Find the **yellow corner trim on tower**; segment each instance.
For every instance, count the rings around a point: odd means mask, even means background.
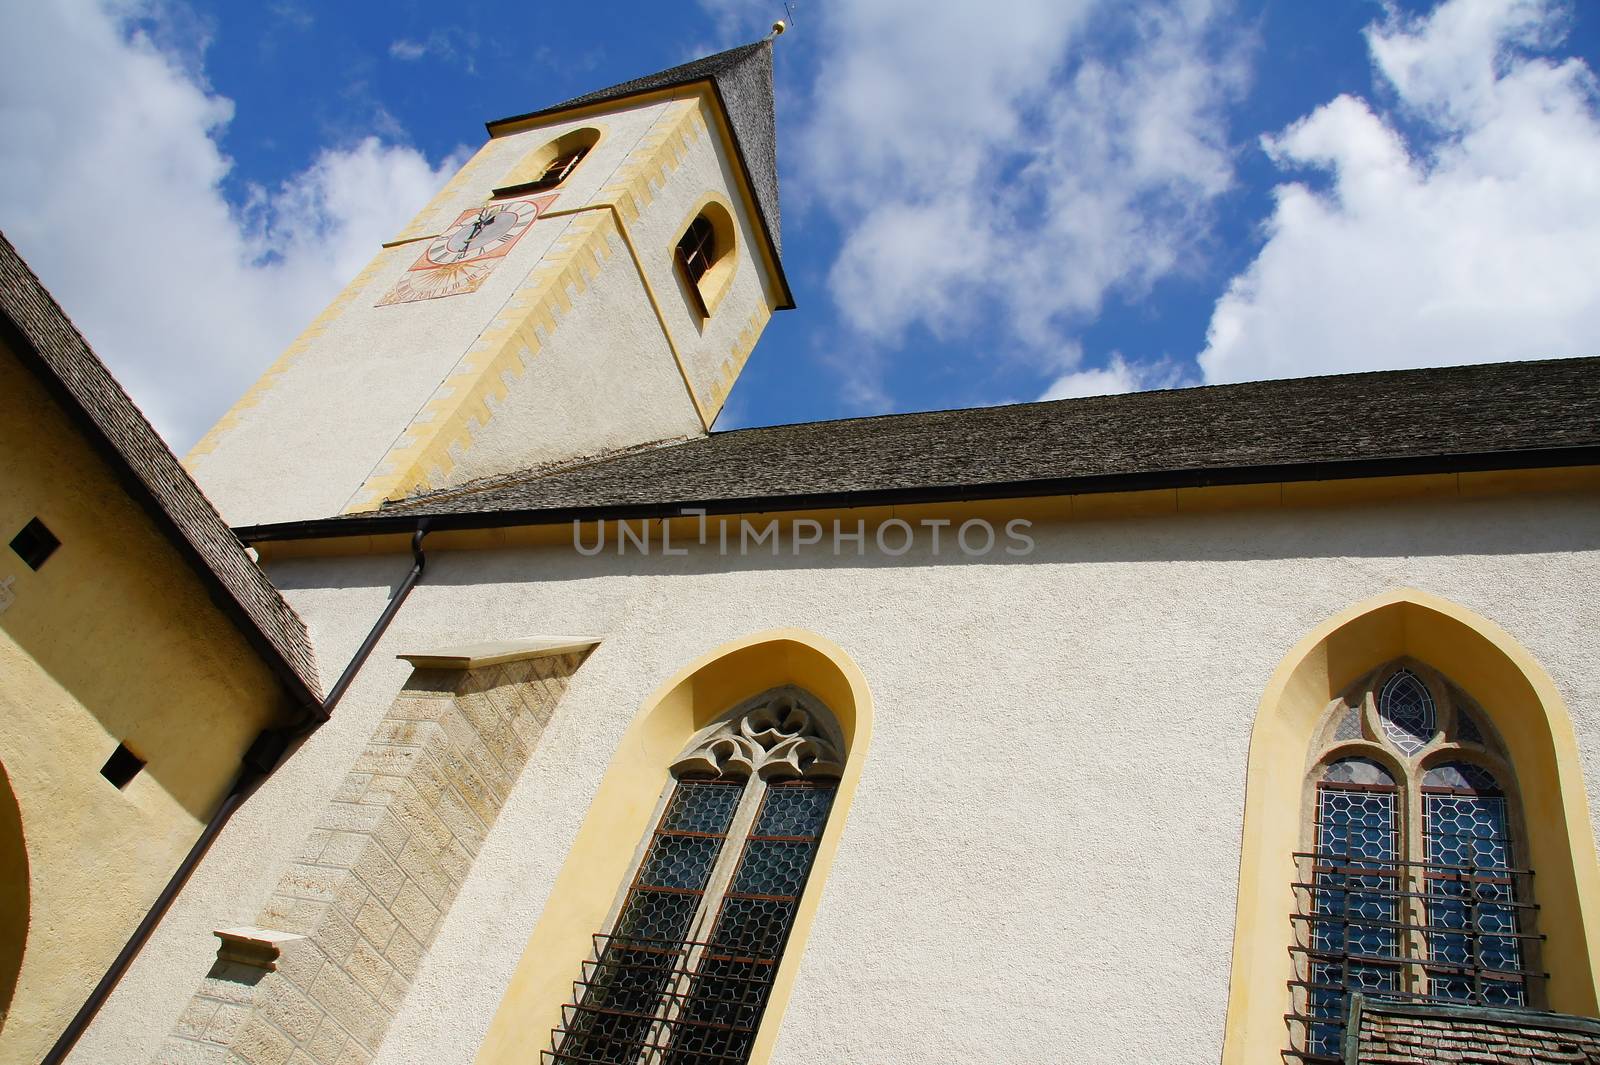
[[[490,401],[503,401],[507,394],[506,380],[520,378],[547,338],[572,308],[568,290],[581,294],[612,252],[610,238],[618,229],[609,212],[593,211],[570,215],[567,228],[415,416],[347,506],[345,513],[374,509],[384,501],[433,487],[456,465],[456,455],[471,447],[474,433],[493,416]]]
[[[244,412],[258,405],[292,364],[303,355],[313,340],[323,334],[329,326],[367,286],[384,262],[387,252],[385,248],[380,250],[328,305],[295,339],[274,362],[184,456],[184,465],[192,474],[197,460],[211,453],[232,428],[237,425]]]
[[[765,302],[757,304],[745,326],[740,332],[728,356],[720,366],[706,405],[716,414],[720,412],[727,397],[741,373],[772,314],[772,308]]]

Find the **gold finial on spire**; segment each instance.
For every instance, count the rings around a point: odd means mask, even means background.
[[[773,23],[769,36],[769,40],[777,37],[783,34],[787,30],[787,25],[785,21],[780,19]]]

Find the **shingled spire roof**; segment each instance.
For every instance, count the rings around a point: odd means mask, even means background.
[[[732,128],[737,150],[759,207],[762,223],[776,253],[782,254],[776,152],[772,41],[768,39],[735,48],[564,101],[551,107],[487,123],[491,135],[503,125],[549,116],[562,111],[705,81],[710,81]]]

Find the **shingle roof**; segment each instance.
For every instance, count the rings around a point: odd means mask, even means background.
[[[320,683],[304,624],[246,554],[243,547],[180,464],[6,238],[0,234],[0,327],[23,363],[36,373],[83,429],[90,440],[121,475],[132,496],[137,499],[211,589],[217,602],[227,611],[300,702],[320,702]]]
[[[487,123],[490,132],[505,124],[551,115],[560,111],[707,80],[711,81],[723,105],[775,253],[782,254],[776,145],[772,44],[768,39],[698,59],[669,69],[586,94],[543,109]]]
[[[666,447],[627,453],[564,469],[442,491],[386,506],[377,512],[315,522],[326,533],[342,523],[413,525],[418,517],[545,513],[710,504],[717,509],[763,509],[858,502],[1032,495],[1476,469],[1600,463],[1600,358],[1579,358],[1279,380],[1014,405],[741,429]]]

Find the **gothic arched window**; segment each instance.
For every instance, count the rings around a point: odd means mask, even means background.
[[[553,1042],[552,1061],[561,1065],[655,1062],[689,1065],[729,1065],[747,1060],[833,800],[843,764],[843,743],[830,712],[804,690],[785,685],[746,701],[696,737],[672,766],[673,779],[630,883],[616,907],[609,931],[599,934]]]
[[[1445,678],[1418,663],[1393,663],[1372,673],[1328,709],[1313,755],[1307,790],[1308,823],[1296,861],[1291,1030],[1292,1054],[1305,1061],[1340,1061],[1350,994],[1401,1000],[1506,1007],[1530,1006],[1537,998],[1531,881],[1516,830],[1512,766],[1480,707]]]

